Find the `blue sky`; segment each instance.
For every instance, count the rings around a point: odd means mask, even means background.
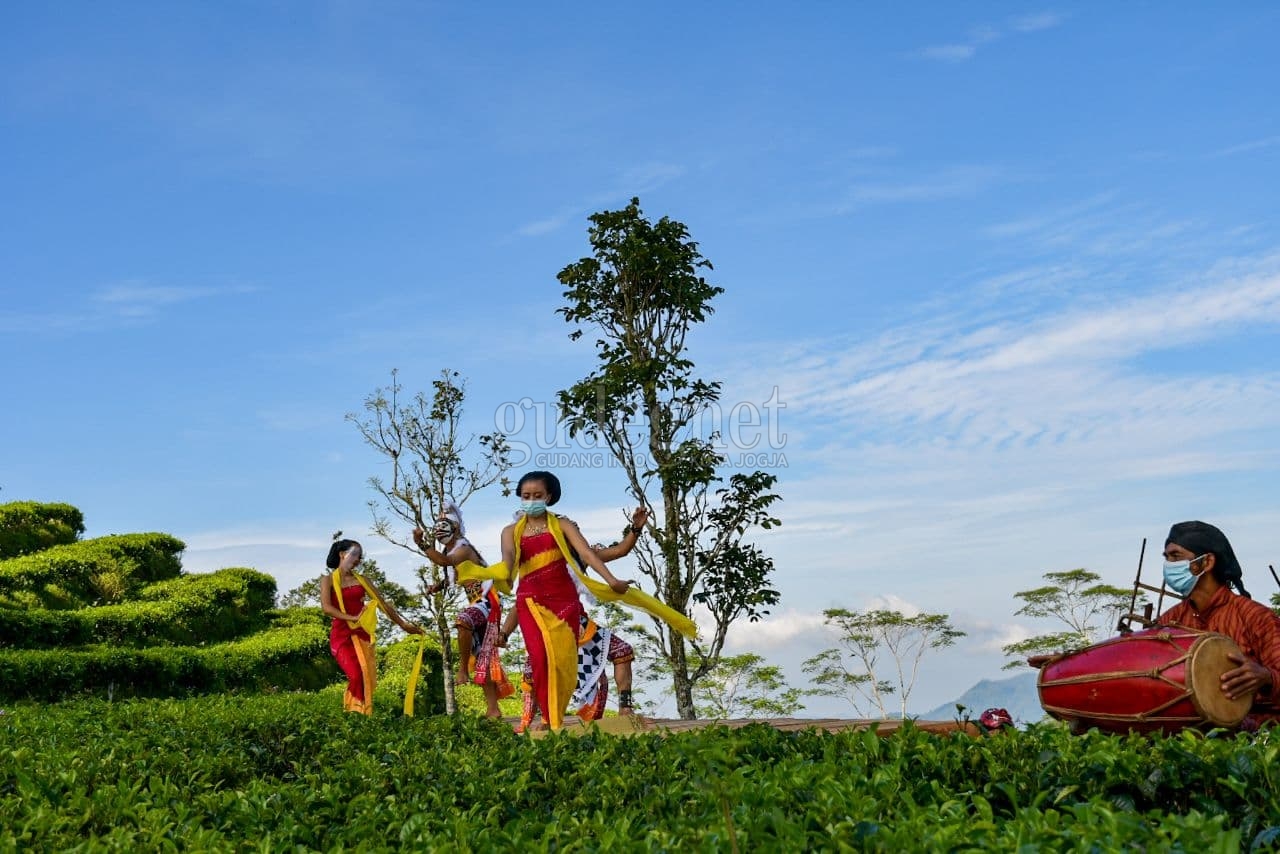
[[[257,566],[288,588],[317,573],[332,530],[359,535],[395,577],[411,578],[408,555],[368,537],[367,479],[382,468],[345,417],[396,368],[409,390],[425,389],[446,366],[468,378],[470,427],[481,433],[525,397],[537,409],[592,368],[590,345],[567,340],[555,273],[587,252],[586,216],[639,196],[646,214],[686,222],[726,292],[691,346],[703,373],[724,382],[724,412],[774,399],[783,528],[759,541],[775,558],[783,603],[770,620],[730,639],[783,665],[796,684],[826,607],[887,603],[951,614],[969,638],[927,662],[910,707],[923,711],[1000,672],[999,644],[1045,628],[1015,617],[1013,592],[1035,586],[1043,572],[1085,566],[1127,586],[1144,536],[1160,543],[1171,521],[1201,517],[1230,535],[1256,596],[1275,593],[1266,565],[1279,562],[1276,427],[1280,422],[1280,248],[1274,188],[1280,183],[1280,116],[1274,108],[1280,11],[1273,6],[934,4],[893,11],[850,4],[648,4],[621,9],[515,4],[293,3],[13,5],[0,13],[0,291],[0,347],[11,414],[0,427],[0,498],[68,501],[84,509],[90,534],[162,529],[188,541],[187,567]],[[626,497],[616,469],[562,467],[568,512],[602,537],[620,527]],[[468,524],[490,552],[513,504],[492,489],[467,504]]]

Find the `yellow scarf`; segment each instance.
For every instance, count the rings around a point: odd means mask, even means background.
[[[361,574],[351,572],[369,596],[373,607],[365,607],[355,622],[357,627],[365,630],[369,637],[370,647],[375,646],[375,633],[377,622],[377,609],[380,608],[389,615],[387,608],[373,588]],[[415,695],[424,656],[426,636],[424,632],[420,637],[419,648],[407,684],[403,710],[405,716],[413,716]],[[340,583],[340,569],[333,571],[331,584],[340,609],[345,616],[347,613]]]
[[[632,585],[625,594],[616,594],[607,584],[587,577],[573,560],[556,515],[548,511],[547,516],[548,528],[571,570],[589,591],[600,601],[621,603],[649,614],[661,620],[689,639],[697,638],[697,628],[693,620]],[[465,560],[456,567],[458,580],[492,580],[499,592],[511,594],[514,571],[501,562],[486,568]],[[513,535],[515,553],[513,563],[518,568],[520,560],[520,542],[528,517],[523,515],[516,523]]]

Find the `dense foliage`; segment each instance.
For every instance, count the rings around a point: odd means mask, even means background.
[[[24,501],[0,504],[0,560],[35,552],[57,545],[74,543],[84,531],[83,515],[79,509],[64,503],[44,503]]]
[[[336,672],[328,651],[327,629],[311,614],[307,623],[280,626],[236,640],[208,646],[167,646],[133,649],[103,644],[73,649],[0,651],[0,697],[57,700],[88,693],[113,696],[177,696],[233,690],[261,690],[277,688],[320,687],[334,681]]]
[[[55,701],[77,698],[180,697],[209,693],[314,689],[342,681],[329,650],[329,622],[315,607],[274,610],[276,584],[271,576],[246,568],[229,568],[206,574],[183,574],[181,563],[182,541],[163,533],[113,535],[83,541],[74,539],[84,528],[79,511],[68,505],[38,505],[29,502],[0,505],[0,520],[12,542],[43,545],[34,551],[0,561],[0,701],[28,700]],[[419,714],[436,713],[444,706],[439,648],[434,646],[424,658],[424,676],[414,700]],[[400,692],[391,705],[400,706],[416,646],[409,650],[396,646],[379,650],[387,665],[389,691]]]
[[[332,692],[111,703],[96,701],[10,708],[0,721],[0,850],[331,850],[592,850],[1103,851],[1118,850],[1227,851],[1270,846],[1280,839],[1280,746],[1271,738],[1118,738],[1095,734],[1075,738],[1051,724],[985,738],[931,735],[910,729],[882,738],[868,732],[783,733],[761,725],[738,730],[714,728],[674,735],[519,737],[506,726],[471,716],[403,718],[384,703],[373,719],[341,713],[337,694]]]
[[[698,641],[689,641],[672,627],[658,623],[638,635],[661,655],[680,717],[696,718],[694,687],[714,670],[722,656],[729,627],[740,620],[757,621],[780,601],[773,583],[774,562],[755,541],[755,533],[776,527],[777,476],[763,470],[724,473],[743,464],[728,457],[726,441],[742,450],[755,447],[760,435],[740,439],[736,426],[713,425],[708,432],[707,416],[720,413],[721,382],[697,377],[687,337],[714,313],[713,301],[725,288],[708,283],[702,273],[712,268],[684,224],[664,216],[655,222],[645,217],[635,197],[625,209],[591,214],[588,237],[593,252],[559,271],[565,304],[556,311],[572,326],[571,340],[594,335],[596,368],[556,396],[561,416],[571,438],[581,434],[596,440],[619,466],[631,496],[651,511],[650,537],[642,538],[635,553],[640,572],[652,582],[656,597],[682,615],[701,608],[705,626]]]
[[[121,646],[196,645],[231,639],[266,627],[276,588],[274,579],[250,569],[230,568],[207,574],[182,576],[143,587],[132,602],[70,610],[0,608],[0,646],[43,649],[83,645],[98,642]]]
[[[162,532],[106,536],[52,547],[27,555],[0,561],[0,606],[70,609],[122,601],[132,597],[143,585],[176,577],[181,573],[181,553],[186,547],[182,541]]]

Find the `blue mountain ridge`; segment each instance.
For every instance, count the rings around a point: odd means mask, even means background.
[[[922,720],[946,721],[961,717],[955,705],[964,705],[966,717],[976,720],[984,710],[994,707],[1006,709],[1017,724],[1024,724],[1040,720],[1045,714],[1039,700],[1036,684],[1036,671],[1029,671],[1004,679],[983,679],[968,689],[956,700],[941,705],[920,716]]]

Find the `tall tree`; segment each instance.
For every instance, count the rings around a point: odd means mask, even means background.
[[[726,481],[718,473],[728,461],[717,445],[719,434],[697,435],[703,413],[718,410],[721,383],[697,378],[685,344],[690,331],[713,313],[711,301],[724,290],[707,282],[701,272],[712,268],[683,224],[665,217],[653,223],[645,218],[635,197],[624,210],[594,213],[588,235],[593,252],[558,273],[566,303],[558,311],[573,328],[572,341],[594,330],[598,365],[588,376],[558,394],[558,402],[571,436],[582,434],[605,445],[627,478],[631,494],[651,510],[653,540],[644,539],[636,553],[641,572],[655,583],[657,597],[685,615],[694,604],[705,607],[713,626],[709,636],[688,644],[679,633],[656,621],[646,635],[669,665],[678,712],[685,719],[697,717],[693,689],[719,662],[728,626],[738,619],[759,620],[780,597],[771,584],[772,560],[746,539],[753,531],[781,524],[772,514],[776,476],[763,471],[733,473]]]
[[[461,435],[466,386],[456,371],[444,370],[433,383],[430,396],[421,391],[406,399],[395,369],[389,385],[375,390],[364,402],[364,415],[348,414],[347,419],[356,426],[367,443],[390,462],[390,477],[373,476],[368,482],[379,498],[369,501],[375,534],[421,558],[421,553],[407,533],[416,526],[431,531],[434,520],[450,498],[461,508],[473,493],[497,482],[508,488],[504,475],[509,467],[509,447],[503,434]],[[440,568],[426,562],[416,569],[423,594],[424,609],[434,624],[442,652],[446,711],[451,715],[456,709],[453,675],[455,668],[451,639],[453,618],[461,602],[455,585],[430,595],[425,591],[442,577]]]
[[[1003,646],[1001,651],[1014,658],[1003,666],[1005,670],[1026,665],[1028,656],[1090,646],[1112,633],[1121,614],[1130,608],[1133,591],[1101,583],[1101,576],[1083,568],[1046,573],[1042,576],[1048,584],[1031,590],[1017,592],[1013,595],[1024,603],[1016,615],[1053,620],[1066,625],[1066,630],[1039,635]]]
[[[824,611],[824,622],[839,631],[838,646],[824,651],[804,662],[803,671],[811,675],[815,686],[808,693],[846,698],[860,715],[865,708],[877,710],[881,716],[888,716],[888,696],[898,695],[901,716],[906,717],[909,697],[917,679],[920,663],[927,651],[950,646],[966,633],[955,628],[947,615],[921,613],[911,616],[895,610],[881,609],[859,612],[837,608]],[[887,652],[891,664],[881,665],[881,655]]]

